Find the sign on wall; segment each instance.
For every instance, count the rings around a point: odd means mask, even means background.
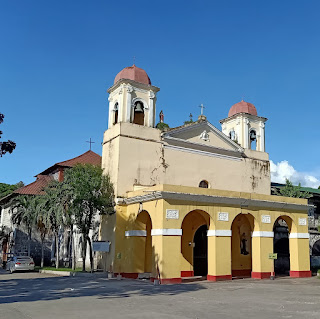
[[[102,241],[94,241],[92,244],[93,248],[93,252],[94,251],[109,252],[110,250],[110,244],[111,244],[110,242]]]
[[[262,215],[261,219],[262,223],[265,223],[270,224],[271,222],[271,216],[269,215]]]
[[[179,210],[167,209],[166,212],[166,219],[179,219]]]
[[[229,219],[229,214],[225,212],[219,212],[218,215],[218,220],[221,221],[228,221]]]
[[[307,221],[306,218],[299,218],[299,225],[306,226],[307,225]]]
[[[277,259],[277,253],[269,253],[269,259]]]

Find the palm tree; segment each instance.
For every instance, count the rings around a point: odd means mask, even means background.
[[[13,200],[11,207],[11,219],[13,224],[20,226],[22,223],[26,227],[28,238],[28,256],[30,256],[31,246],[31,236],[32,230],[35,224],[36,217],[36,213],[37,201],[35,196],[25,195],[21,195]]]

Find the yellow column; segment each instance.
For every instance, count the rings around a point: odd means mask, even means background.
[[[208,230],[208,274],[207,279],[211,281],[228,280],[232,280],[231,267],[231,230]]]
[[[310,265],[309,246],[309,233],[291,233],[289,237],[290,259],[290,277],[311,277]]]
[[[175,283],[181,283],[180,261],[179,257],[181,253],[181,236],[182,232],[181,229],[152,229],[152,236],[153,256],[156,273],[159,269],[160,275],[160,280],[162,284]]]
[[[253,232],[252,243],[252,272],[251,274],[252,278],[262,279],[270,277],[273,267],[273,260],[269,259],[269,254],[273,252],[273,232]],[[254,234],[259,233],[261,234]]]

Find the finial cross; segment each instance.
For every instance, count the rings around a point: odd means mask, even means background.
[[[91,144],[96,143],[92,141],[91,142],[91,137],[89,141],[85,141],[90,144],[90,151],[91,149]]]
[[[205,108],[203,104],[202,103],[199,107],[201,108],[201,115],[203,115],[203,109]]]

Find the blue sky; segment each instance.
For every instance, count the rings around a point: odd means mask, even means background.
[[[208,120],[220,129],[219,120],[226,117],[231,106],[242,99],[252,103],[257,107],[258,114],[269,119],[266,125],[266,147],[273,162],[274,179],[288,172],[294,180],[308,184],[308,176],[315,178],[312,185],[316,185],[320,177],[319,119],[320,39],[319,1],[237,1],[122,1],[90,0],[66,1],[0,0],[0,112],[5,115],[5,121],[0,127],[4,131],[3,140],[12,139],[18,144],[15,152],[0,158],[0,182],[15,183],[21,180],[26,183],[32,182],[36,174],[55,163],[79,155],[88,149],[87,140],[91,137],[94,141],[93,150],[101,155],[101,144],[104,131],[107,127],[107,112],[108,106],[106,90],[112,85],[114,77],[122,68],[132,65],[135,55],[137,66],[145,69],[154,84],[162,90],[158,93],[157,112],[163,109],[166,121],[171,127],[181,125],[191,111],[196,118],[201,110],[197,106],[203,102]]]

